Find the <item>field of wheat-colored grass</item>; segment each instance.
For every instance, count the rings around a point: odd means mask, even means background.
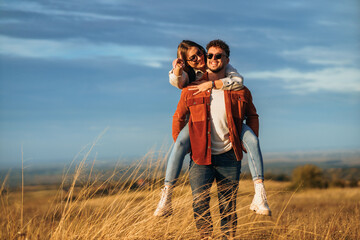
[[[119,171],[115,169],[113,173],[105,179],[101,176],[92,173],[92,169],[85,170],[85,159],[79,163],[74,174],[64,174],[64,180],[61,186],[28,186],[24,187],[23,201],[21,191],[4,191],[5,181],[1,188],[0,239],[139,239],[200,239],[193,218],[191,193],[186,174],[182,175],[173,197],[174,214],[165,218],[154,217],[153,213],[159,200],[164,166],[164,158],[154,159],[150,156],[145,156],[143,160],[125,170]],[[304,191],[286,190],[290,183],[284,182],[266,181],[268,200],[273,213],[271,217],[261,216],[255,214],[248,209],[253,196],[253,183],[249,180],[241,180],[237,202],[238,224],[236,239],[360,239],[360,233],[359,219],[360,213],[360,188],[343,188],[315,189]],[[219,229],[220,221],[218,212],[216,192],[216,184],[212,189],[211,211],[213,216],[214,228],[214,239],[220,239],[222,235]]]

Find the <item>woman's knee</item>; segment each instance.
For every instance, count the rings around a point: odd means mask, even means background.
[[[190,143],[189,138],[179,138],[181,139],[177,139],[174,145],[174,148],[179,149],[188,150],[188,149],[190,145]]]
[[[249,134],[246,134],[246,135],[243,140],[247,145],[253,145],[257,146],[259,144],[259,140],[257,136],[256,135],[249,132]]]

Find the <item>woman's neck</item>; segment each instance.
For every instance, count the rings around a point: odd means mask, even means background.
[[[206,67],[201,68],[195,69],[198,70],[199,70],[203,72],[206,72]]]

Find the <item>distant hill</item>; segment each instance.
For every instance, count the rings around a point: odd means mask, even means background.
[[[303,152],[281,153],[268,153],[264,154],[264,163],[265,173],[271,175],[281,174],[290,176],[293,169],[299,166],[307,164],[313,164],[321,168],[330,172],[336,172],[340,176],[350,176],[354,175],[360,177],[360,151],[356,150],[351,151]],[[69,168],[70,175],[74,171],[75,163],[70,167],[70,163],[66,164],[60,161],[56,163],[44,163],[28,165],[24,170],[24,179],[26,185],[49,185],[62,183],[61,182],[65,173]],[[132,164],[141,160],[129,159],[124,159],[117,161],[111,159],[103,160],[102,159],[96,160],[94,167],[94,173],[100,173],[104,175],[113,170],[116,166],[119,170],[128,168]],[[1,184],[8,174],[7,186],[14,187],[20,186],[21,180],[21,167],[9,169],[0,169],[0,180]],[[145,160],[143,164],[144,168],[155,165],[148,163],[152,161],[159,162],[164,165],[165,161],[164,157],[159,158],[155,157],[154,160]],[[242,172],[248,175],[249,171],[247,165],[246,154],[244,158]],[[187,157],[183,165],[184,172],[188,167],[189,157]],[[90,168],[93,160],[87,160],[87,168]]]

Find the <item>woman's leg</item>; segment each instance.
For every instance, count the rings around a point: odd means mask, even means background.
[[[250,206],[250,210],[254,211],[258,214],[264,215],[271,216],[271,211],[268,205],[267,200],[265,189],[263,181],[264,181],[263,159],[261,153],[260,146],[258,138],[251,129],[250,127],[243,123],[242,128],[241,139],[247,151],[249,168],[252,176],[253,182],[254,180],[255,194],[253,200]]]
[[[264,180],[263,161],[262,155],[258,138],[249,126],[245,124],[242,125],[241,139],[245,148],[246,148],[248,157],[248,163],[249,167],[252,177],[253,181],[260,180],[258,179]]]
[[[173,188],[174,184],[175,184],[180,173],[185,155],[188,153],[190,146],[190,139],[189,134],[188,123],[181,131],[176,141],[173,146],[168,159],[165,177],[165,187],[162,189],[161,198],[158,204],[157,208],[154,213],[154,216],[166,216],[172,214],[172,207],[171,200]]]
[[[185,155],[187,154],[190,148],[190,141],[188,124],[187,123],[183,129],[182,129],[175,142],[169,156],[167,163],[165,178],[165,186],[172,186],[176,183],[177,179],[179,176],[183,163]]]

